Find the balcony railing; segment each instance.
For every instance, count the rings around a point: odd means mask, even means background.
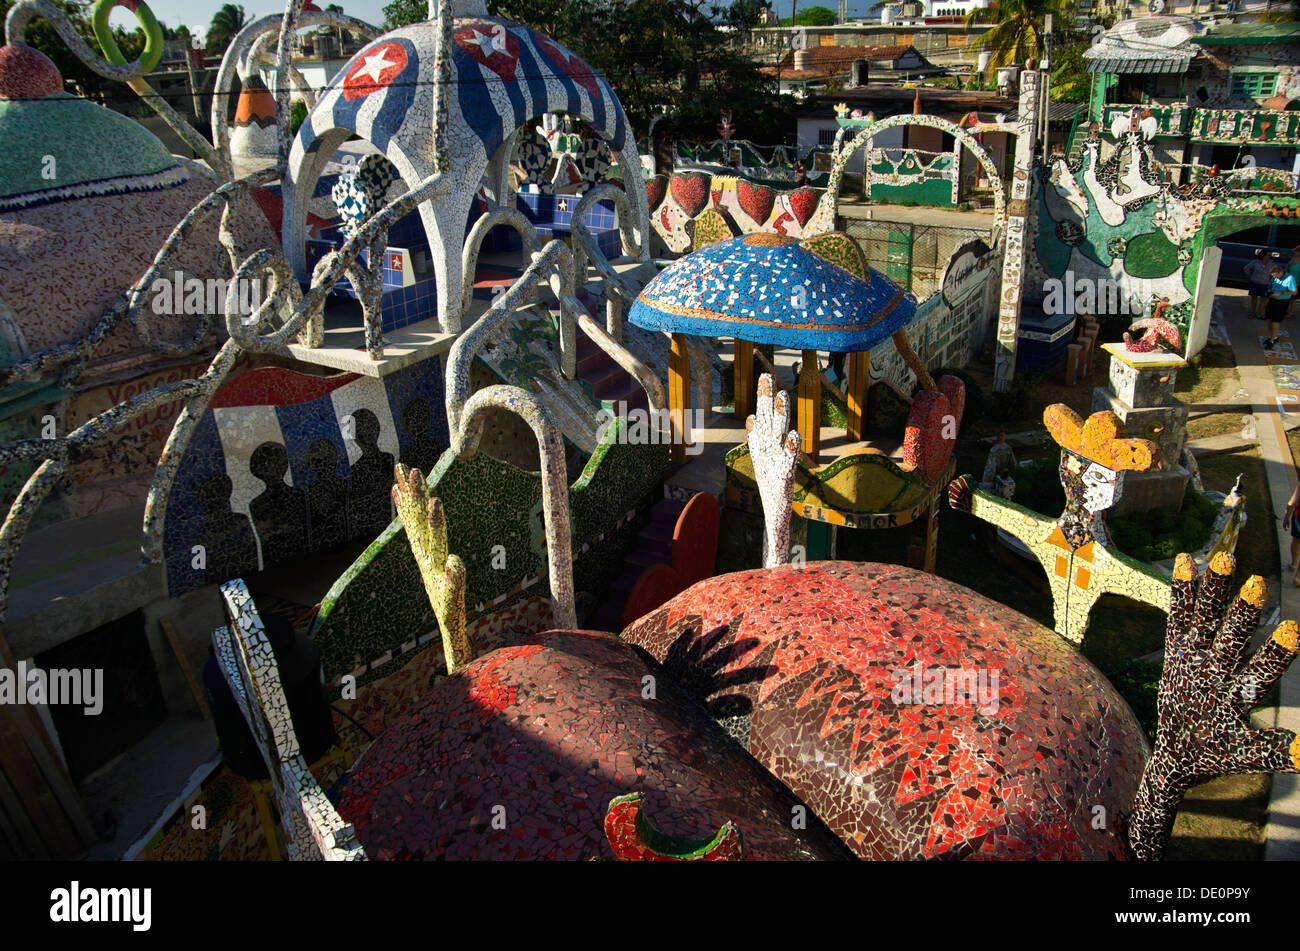
[[[1116,118],[1120,116],[1140,116],[1142,110],[1149,109],[1157,122],[1157,135],[1172,136],[1188,136],[1195,142],[1252,143],[1289,147],[1300,146],[1300,111],[1287,111],[1252,109],[1209,109],[1177,104],[1145,104],[1111,103],[1104,106],[1101,131],[1109,133]]]
[[[1225,110],[1197,109],[1191,127],[1191,136],[1194,141],[1235,143],[1240,142],[1264,143],[1288,146],[1300,145],[1300,112],[1269,110]]]
[[[1140,115],[1142,110],[1149,109],[1157,122],[1157,135],[1181,136],[1186,135],[1191,125],[1194,109],[1182,104],[1161,105],[1157,104],[1135,104],[1115,103],[1105,105],[1102,121],[1103,131],[1109,132],[1118,116],[1129,116]]]

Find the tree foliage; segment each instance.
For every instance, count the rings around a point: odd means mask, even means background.
[[[672,117],[656,126],[656,137],[714,138],[721,111],[741,118],[737,136],[763,142],[783,142],[793,130],[794,98],[778,95],[776,82],[730,45],[721,25],[744,32],[756,25],[764,4],[755,0],[738,0],[728,6],[710,6],[699,0],[487,0],[490,14],[524,24],[559,41],[587,62],[612,85],[638,135],[644,135],[654,114],[669,109]],[[426,19],[427,10],[424,0],[395,0],[383,9],[389,29]]]
[[[824,6],[814,6],[802,11],[797,12],[793,18],[785,18],[780,21],[781,25],[788,26],[821,26],[834,25],[839,21],[837,12]]]
[[[58,68],[64,80],[66,89],[99,102],[107,98],[135,97],[123,84],[102,78],[87,67],[74,55],[48,22],[42,18],[36,18],[28,25],[25,35],[25,42],[51,59]],[[87,0],[54,0],[65,12],[76,30],[96,52],[100,52],[98,43],[94,36],[89,15],[92,3]],[[133,62],[144,51],[145,39],[142,29],[127,30],[121,27],[114,27],[113,32],[119,48],[129,63]],[[0,0],[0,19],[5,18],[14,4],[14,0]]]
[[[1053,100],[1069,102],[1088,102],[1091,86],[1091,75],[1086,70],[1086,61],[1082,55],[1088,47],[1087,41],[1075,41],[1052,50],[1050,63],[1052,77],[1051,96]]]
[[[248,23],[247,14],[241,5],[226,2],[214,15],[209,26],[206,39],[206,51],[208,55],[222,55],[239,31]]]
[[[965,25],[972,26],[987,23],[995,24],[991,29],[970,41],[967,48],[974,51],[988,50],[991,54],[990,68],[1021,64],[1028,58],[1041,59],[1046,49],[1045,17],[1050,14],[1054,16],[1054,31],[1062,31],[1073,22],[1073,0],[1001,0],[997,5],[973,10],[965,19]]]

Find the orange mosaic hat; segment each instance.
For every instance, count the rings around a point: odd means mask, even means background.
[[[1044,412],[1044,422],[1054,441],[1063,448],[1112,470],[1146,470],[1152,467],[1158,448],[1154,441],[1138,438],[1123,438],[1123,424],[1112,411],[1103,411],[1090,415],[1086,422],[1068,406],[1059,403],[1048,406]]]

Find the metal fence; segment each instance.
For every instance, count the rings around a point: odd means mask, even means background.
[[[977,239],[987,242],[991,239],[989,229],[954,227],[863,219],[846,219],[843,229],[859,243],[871,267],[914,294],[919,302],[937,292],[946,266],[960,246]]]

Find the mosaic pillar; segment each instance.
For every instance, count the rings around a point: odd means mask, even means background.
[[[1018,328],[1021,302],[1024,256],[1024,239],[1037,128],[1037,117],[1039,102],[1039,73],[1034,69],[1026,68],[1021,71],[1021,79],[1014,169],[1005,227],[1001,300],[999,310],[994,386],[995,391],[1007,392],[1014,376]]]
[[[960,139],[954,136],[954,141],[952,154],[953,160],[952,206],[958,207],[960,203],[961,165],[962,151],[963,145]]]
[[[1174,397],[1176,374],[1187,363],[1174,354],[1157,351],[1146,353],[1128,353],[1123,343],[1102,345],[1111,356],[1108,387],[1096,387],[1093,392],[1092,411],[1110,410],[1122,421],[1127,436],[1151,440],[1158,447],[1153,468],[1147,471],[1128,471],[1120,473],[1117,488],[1117,501],[1108,513],[1113,516],[1158,510],[1176,512],[1181,508],[1190,473],[1181,461],[1186,440],[1188,406]]]
[[[818,365],[817,350],[803,350],[802,355],[801,371],[798,382],[798,428],[802,441],[804,452],[810,457],[810,465],[816,466],[818,462],[820,442],[820,424],[822,383]]]
[[[669,365],[669,408],[675,431],[671,443],[671,453],[670,458],[672,463],[684,463],[686,459],[685,433],[684,424],[690,408],[690,389],[691,371],[685,335],[681,333],[673,333],[671,337],[671,349]]]
[[[735,338],[734,345],[733,367],[734,377],[734,417],[743,421],[754,411],[754,401],[753,354],[754,346],[752,342]]]
[[[848,376],[846,392],[847,402],[847,433],[850,441],[859,441],[865,438],[865,419],[870,381],[870,351],[859,351],[850,353],[848,363]]]
[[[937,493],[926,510],[912,522],[908,555],[909,566],[930,573],[934,572],[937,554],[938,518],[939,507],[937,503],[939,497]]]

